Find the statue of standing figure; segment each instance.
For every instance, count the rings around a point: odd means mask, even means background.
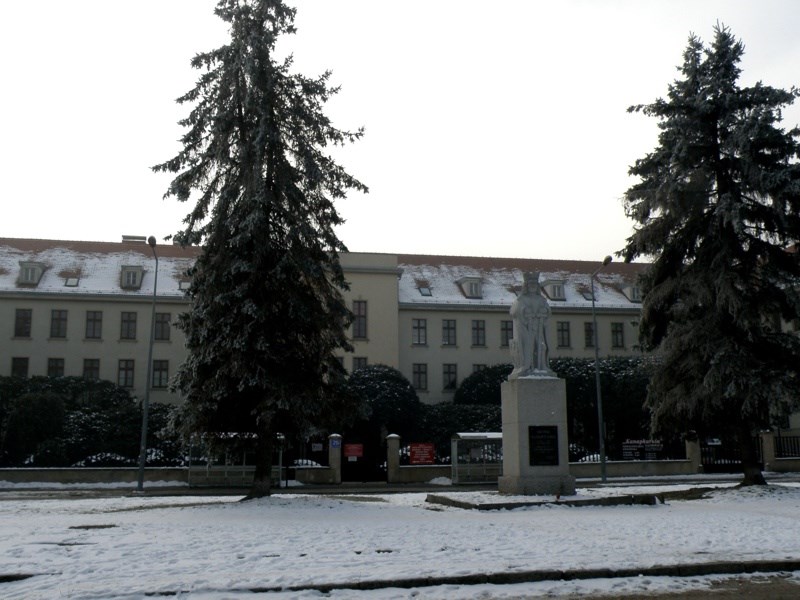
[[[548,346],[546,339],[546,324],[551,312],[549,305],[544,297],[538,280],[539,273],[524,273],[523,289],[511,307],[510,312],[513,322],[513,336],[510,346],[514,368],[508,379],[524,377],[551,377],[556,375],[549,368]]]

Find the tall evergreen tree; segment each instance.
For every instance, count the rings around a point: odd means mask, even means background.
[[[760,84],[741,88],[738,83],[744,46],[726,27],[717,25],[712,45],[706,47],[698,37],[691,36],[679,70],[681,75],[668,89],[668,98],[628,109],[659,119],[659,145],[628,171],[641,179],[625,195],[626,213],[639,224],[621,253],[627,261],[643,256],[655,259],[645,278],[641,333],[647,349],[659,348],[664,358],[648,389],[648,402],[655,431],[707,425],[737,436],[742,452],[745,484],[764,484],[753,437],[757,429],[769,426],[771,412],[788,406],[800,392],[800,343],[796,334],[782,331],[781,322],[794,323],[800,312],[798,242],[800,238],[800,177],[798,129],[781,129],[782,109],[794,101],[799,91],[778,89]]]
[[[185,397],[188,427],[195,431],[251,431],[257,435],[256,468],[251,497],[269,494],[273,440],[276,433],[299,423],[313,423],[344,407],[337,404],[344,373],[333,352],[350,348],[345,331],[351,317],[340,293],[347,288],[337,253],[347,250],[332,229],[342,221],[333,204],[351,189],[367,192],[366,187],[343,170],[325,151],[325,147],[357,140],[363,132],[338,130],[322,112],[323,105],[338,89],[330,86],[328,72],[314,79],[291,73],[292,59],[278,60],[275,50],[279,36],[294,33],[294,10],[279,0],[220,0],[214,12],[230,25],[230,43],[194,58],[191,65],[203,71],[194,88],[176,101],[193,105],[188,117],[180,122],[187,130],[182,138],[183,148],[173,159],[154,167],[154,171],[177,173],[165,196],[195,203],[176,239],[183,244],[201,244],[202,251],[192,271],[191,308],[178,322],[186,337],[188,357],[177,373],[175,386]]]

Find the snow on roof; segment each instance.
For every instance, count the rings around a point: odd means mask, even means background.
[[[135,297],[152,295],[154,260],[150,247],[142,241],[101,242],[0,238],[0,292],[22,292],[34,290],[38,293],[87,295],[96,294],[111,294]],[[507,258],[466,257],[399,254],[396,259],[402,274],[397,285],[400,305],[447,305],[507,307],[512,304],[522,284],[524,271],[539,271],[542,284],[552,281],[563,285],[564,300],[549,300],[551,306],[571,308],[591,306],[589,287],[591,273],[599,266],[598,262]],[[610,263],[596,278],[596,304],[605,308],[639,308],[626,294],[626,288],[636,285],[637,277],[649,265],[638,263]],[[180,284],[187,281],[186,272],[199,254],[200,248],[166,244],[155,246],[159,259],[158,296],[181,298],[185,294]],[[19,284],[21,262],[42,264],[45,268],[37,286]],[[123,267],[141,268],[144,273],[139,289],[122,289],[121,276]],[[468,297],[461,285],[468,280],[480,280],[480,297]],[[430,295],[423,295],[418,288],[425,286],[430,289]]]
[[[399,304],[429,306],[448,305],[509,307],[521,289],[524,272],[540,272],[540,283],[553,282],[563,285],[564,300],[548,300],[551,306],[574,308],[591,306],[590,276],[600,266],[600,262],[532,259],[410,255],[398,255],[398,265],[401,270],[399,285]],[[636,286],[638,277],[649,265],[640,263],[610,263],[596,277],[595,284],[596,304],[605,308],[638,308],[639,304],[631,301],[624,290]],[[480,298],[467,298],[459,282],[465,278],[476,278],[481,280],[482,294]],[[419,292],[420,282],[425,282],[431,293],[425,296]]]
[[[144,242],[124,242],[120,243],[0,238],[0,292],[23,292],[35,289],[36,293],[85,295],[100,294],[116,294],[134,297],[152,296],[153,290],[155,261],[150,247]],[[197,256],[199,248],[183,248],[176,245],[167,244],[155,246],[159,259],[158,284],[158,296],[182,298],[185,292],[180,287],[182,281],[187,281],[186,272]],[[20,272],[20,262],[39,263],[45,268],[37,285],[22,285],[18,283]],[[143,274],[141,285],[138,289],[123,289],[121,285],[122,267],[142,268]],[[72,279],[71,284],[77,279],[77,285],[67,285],[67,279]]]

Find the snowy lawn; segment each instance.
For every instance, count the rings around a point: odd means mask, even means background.
[[[736,489],[722,486],[707,500],[671,501],[667,505],[572,508],[552,505],[506,511],[470,511],[427,504],[424,494],[358,496],[279,495],[242,504],[237,497],[120,497],[0,501],[0,575],[36,574],[28,579],[0,584],[0,598],[143,598],[146,594],[178,592],[185,598],[232,598],[264,596],[286,598],[512,598],[525,594],[614,593],[677,590],[706,585],[715,577],[683,579],[652,577],[492,586],[444,586],[412,590],[392,588],[370,591],[339,590],[326,595],[314,590],[255,594],[250,589],[448,575],[557,569],[616,568],[706,562],[800,559],[800,484],[784,483],[761,489]],[[667,491],[689,486],[629,487],[608,488],[604,493],[633,493]],[[497,501],[496,494],[476,492],[453,492],[446,488],[436,493],[477,500]],[[579,497],[600,494],[596,489],[580,489]]]

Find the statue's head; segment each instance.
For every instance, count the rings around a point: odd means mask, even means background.
[[[539,282],[539,272],[527,272],[523,274],[523,289],[531,292],[532,293],[539,293],[540,289]]]

